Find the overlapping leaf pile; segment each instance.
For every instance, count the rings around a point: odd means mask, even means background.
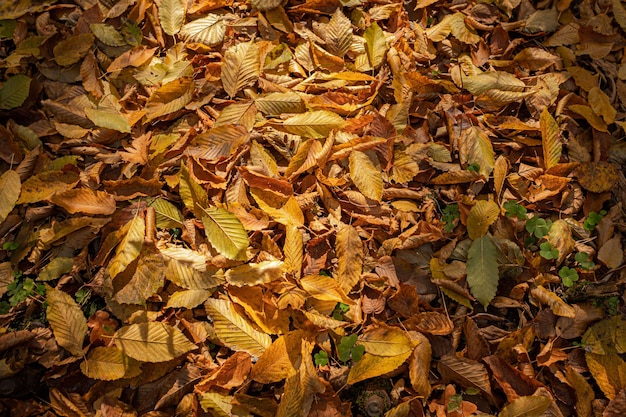
[[[473,2],[332,0],[191,0],[78,0],[67,2],[18,0],[0,7],[1,103],[3,125],[0,129],[0,283],[2,332],[0,336],[0,408],[15,415],[269,416],[457,416],[483,413],[502,416],[617,416],[626,414],[626,325],[624,321],[624,189],[626,76],[623,52],[626,8],[619,0]]]

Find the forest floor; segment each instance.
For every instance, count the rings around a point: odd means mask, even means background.
[[[276,416],[457,417],[474,415],[611,417],[626,416],[626,264],[624,259],[626,191],[626,6],[618,0],[491,1],[297,0],[11,0],[0,5],[0,415],[16,417],[43,416]]]

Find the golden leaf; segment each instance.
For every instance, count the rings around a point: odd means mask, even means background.
[[[626,388],[626,362],[618,355],[614,353],[603,355],[590,352],[586,352],[585,356],[588,368],[599,387],[608,399],[612,400],[622,389]]]
[[[22,184],[21,191],[17,204],[26,204],[33,203],[48,199],[56,193],[68,190],[74,187],[79,181],[79,175],[71,171],[66,172],[62,171],[45,171],[29,178]]]
[[[130,357],[143,362],[165,362],[176,358],[197,347],[188,340],[180,330],[165,323],[159,322],[145,322],[122,327],[115,334],[113,339],[115,343],[124,353]]]
[[[567,366],[566,371],[566,377],[569,384],[574,390],[576,394],[576,406],[577,414],[581,416],[589,416],[593,415],[592,410],[592,401],[595,397],[594,390],[582,374],[570,366]]]
[[[290,223],[286,225],[286,230],[285,241],[283,249],[284,255],[284,261],[286,270],[294,274],[296,278],[299,278],[301,273],[304,255],[302,234],[296,225]]]
[[[116,209],[116,201],[114,196],[104,191],[97,191],[87,188],[80,188],[63,191],[55,194],[49,200],[50,202],[64,208],[69,214],[82,213],[97,215],[108,215],[114,213]]]
[[[367,53],[371,67],[374,69],[381,65],[385,57],[387,50],[386,40],[384,32],[376,22],[374,22],[364,31],[363,37],[366,42]]]
[[[90,32],[85,34],[79,34],[68,38],[58,43],[54,46],[53,51],[55,61],[58,65],[66,67],[76,63],[82,58],[84,57],[94,43],[94,37]]]
[[[426,336],[418,332],[410,331],[409,336],[413,342],[417,344],[410,357],[408,362],[411,385],[417,394],[425,398],[429,397],[432,388],[429,382],[430,367],[432,356],[432,350],[430,342]]]
[[[215,46],[223,42],[226,29],[226,20],[223,15],[209,14],[207,16],[193,21],[186,24],[181,28],[180,33],[181,38],[188,41],[203,43],[208,46]]]
[[[364,346],[366,351],[371,354],[379,356],[396,356],[411,352],[416,345],[409,337],[406,331],[399,328],[380,324],[382,325],[364,331],[358,340],[359,344]]]
[[[48,304],[46,311],[46,315],[58,344],[70,352],[74,356],[83,356],[83,342],[88,329],[86,320],[80,307],[69,294],[48,286],[46,288],[46,300]]]
[[[474,240],[486,234],[490,225],[494,223],[499,216],[500,212],[500,208],[495,202],[491,201],[479,200],[471,209],[467,219],[467,229],[469,237]]]
[[[114,295],[113,299],[119,303],[132,304],[144,304],[148,298],[157,292],[164,284],[165,270],[165,264],[162,256],[153,245],[146,244],[142,246],[141,250],[138,256],[138,261],[134,273],[126,285],[122,288]]]
[[[597,193],[606,192],[612,190],[619,181],[618,171],[614,165],[608,162],[602,161],[597,162],[589,162],[580,164],[576,171],[578,177],[578,181],[582,187],[592,192]]]
[[[275,383],[292,376],[296,374],[298,365],[301,360],[301,345],[306,333],[301,330],[297,330],[281,336],[272,343],[259,358],[252,368],[250,378],[260,383],[265,384]]]
[[[410,349],[408,352],[393,356],[378,356],[366,352],[360,360],[352,365],[349,372],[347,382],[350,386],[362,381],[380,376],[393,371],[402,365],[411,355]]]
[[[589,90],[588,97],[588,101],[594,113],[602,117],[604,121],[607,125],[614,123],[617,111],[612,105],[610,99],[599,87],[595,86]]]
[[[234,97],[239,90],[254,83],[258,79],[260,72],[260,66],[259,47],[252,41],[241,43],[231,47],[225,52],[222,66],[221,77],[223,86],[225,91],[230,97]]]
[[[359,282],[362,271],[364,252],[363,245],[357,230],[352,225],[342,225],[337,232],[336,243],[336,251],[338,259],[338,267],[337,274],[340,286],[344,293],[348,294],[355,285]]]
[[[341,128],[346,124],[342,117],[335,113],[325,110],[318,110],[309,112],[298,114],[285,120],[280,127],[290,133],[306,137],[315,138],[326,138],[332,130]]]
[[[552,311],[555,315],[564,317],[568,317],[572,318],[575,317],[575,311],[573,307],[569,305],[559,297],[555,294],[547,289],[541,286],[537,286],[531,290],[531,295],[538,301],[542,304],[547,305]]]
[[[224,275],[229,284],[237,286],[250,286],[269,283],[282,277],[283,275],[283,262],[276,260],[270,261],[263,261],[259,263],[249,263],[228,269]]]
[[[86,360],[80,364],[81,371],[89,378],[107,381],[117,380],[124,377],[128,368],[136,362],[127,356],[120,350],[116,347],[112,346],[100,346],[92,349],[87,356]]]
[[[162,86],[154,92],[152,94],[146,103],[145,108],[147,120],[149,121],[157,118],[180,110],[191,101],[194,91],[194,83],[192,79],[188,78],[181,78],[168,83]]]
[[[361,193],[366,197],[379,202],[382,202],[383,180],[380,165],[376,154],[370,151],[366,152],[352,151],[349,157],[350,177]]]
[[[528,417],[539,417],[547,410],[551,403],[550,398],[537,395],[538,396],[526,396],[518,397],[509,404],[502,408],[497,417],[519,417],[523,416]]]
[[[239,314],[235,310],[233,305],[230,301],[211,298],[205,302],[207,312],[213,321],[216,335],[225,346],[237,351],[244,351],[255,357],[259,357],[272,343],[270,336],[255,329]]]
[[[203,213],[202,220],[209,243],[222,255],[230,259],[237,260],[242,260],[246,258],[246,250],[249,244],[248,235],[240,220],[234,215],[225,209],[217,207],[211,207],[206,209],[202,209]]]
[[[300,280],[300,284],[304,290],[308,292],[312,297],[319,300],[341,302],[347,304],[354,304],[354,301],[349,298],[341,288],[340,283],[336,280],[330,277],[319,275],[309,275],[304,277]]]
[[[348,52],[352,43],[352,26],[350,21],[338,7],[331,17],[329,23],[325,25],[323,33],[324,39],[326,41],[325,48],[329,52],[337,56],[342,57]]]
[[[21,183],[19,175],[15,170],[8,170],[0,176],[0,223],[2,223],[13,209],[20,195],[21,187]]]
[[[202,209],[208,205],[208,199],[206,191],[204,189],[191,174],[187,165],[183,162],[181,162],[181,168],[179,172],[180,179],[179,180],[179,193],[181,198],[187,209],[194,213],[197,218],[202,218],[203,213]]]
[[[495,164],[495,155],[490,138],[484,130],[476,126],[473,126],[463,131],[459,139],[459,157],[461,164],[465,165],[478,164],[478,172],[487,178],[491,173]]]
[[[608,128],[606,124],[602,118],[596,114],[590,106],[582,105],[578,104],[574,104],[569,106],[568,105],[568,109],[578,114],[584,118],[593,128],[601,132],[608,132]]]
[[[559,62],[560,58],[541,48],[534,47],[524,49],[513,58],[513,61],[523,67],[533,71],[541,71]]]
[[[542,112],[540,118],[540,126],[542,137],[542,144],[544,160],[544,165],[547,170],[558,164],[560,160],[562,151],[562,145],[559,136],[559,128],[557,123],[553,117],[549,113],[546,106]]]
[[[129,222],[128,231],[118,246],[115,255],[108,264],[109,275],[114,278],[123,271],[138,257],[143,245],[145,234],[145,222],[143,218],[136,216]]]
[[[183,308],[190,309],[194,308],[203,303],[211,296],[211,291],[206,290],[202,289],[193,289],[189,290],[175,291],[169,298],[165,308]]]
[[[572,233],[568,224],[565,220],[555,220],[550,228],[547,240],[550,243],[552,247],[558,249],[559,253],[557,261],[556,260],[558,266],[564,261],[565,257],[571,253],[574,250],[575,242],[572,237]]]

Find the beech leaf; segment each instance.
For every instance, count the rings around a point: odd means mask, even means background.
[[[75,356],[83,356],[83,342],[88,329],[86,320],[80,307],[71,296],[63,291],[47,286],[46,289],[46,300],[48,305],[46,311],[46,315],[54,334],[57,343]]]
[[[159,322],[147,322],[143,323],[133,324],[120,328],[115,334],[113,340],[116,345],[127,355],[139,361],[146,362],[165,362],[176,358],[198,347],[187,339],[181,331],[165,323]]]
[[[491,301],[496,294],[499,278],[497,260],[497,251],[492,239],[488,234],[473,241],[468,251],[467,266],[467,280],[472,294],[485,308]]]

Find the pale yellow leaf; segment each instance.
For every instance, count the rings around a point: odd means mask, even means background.
[[[230,301],[211,298],[205,302],[207,312],[213,321],[216,335],[224,345],[236,351],[244,351],[255,357],[259,357],[272,343],[270,336],[255,329],[239,314],[235,310],[233,305]]]
[[[124,133],[131,133],[131,127],[127,119],[120,114],[110,109],[101,109],[85,108],[84,111],[87,118],[93,122],[96,126],[114,130]]]
[[[222,110],[215,121],[214,126],[233,125],[242,125],[249,131],[251,131],[254,125],[257,111],[254,101],[244,101],[229,105]]]
[[[207,16],[193,21],[186,24],[181,28],[180,33],[181,38],[188,41],[197,42],[210,46],[214,46],[219,44],[223,41],[226,29],[226,20],[223,15],[213,14],[208,14]]]
[[[134,273],[126,285],[118,291],[113,298],[116,302],[127,304],[145,304],[146,300],[158,291],[164,284],[165,270],[165,264],[162,256],[158,250],[152,245],[143,245],[139,254],[137,264]]]
[[[229,395],[224,395],[217,392],[205,392],[201,394],[199,401],[201,407],[213,417],[232,417],[233,415],[232,411],[233,407],[232,403],[233,397]]]
[[[478,95],[486,92],[490,90],[498,90],[516,92],[524,92],[526,88],[525,83],[512,74],[507,72],[499,71],[493,71],[465,77],[462,77],[462,87],[466,89],[473,94]]]
[[[164,32],[172,36],[179,32],[184,21],[186,10],[186,3],[181,0],[158,0],[158,17]]]
[[[491,224],[493,224],[500,214],[500,208],[495,202],[491,201],[479,200],[471,209],[467,219],[467,229],[469,237],[474,240],[486,234]]]
[[[165,256],[167,261],[166,277],[170,281],[183,288],[195,290],[203,289],[204,290],[214,288],[225,283],[222,273],[218,274],[216,268],[211,270],[207,269],[206,263],[208,260],[202,253],[180,247],[161,248],[161,254]]]
[[[180,330],[165,323],[159,322],[145,322],[122,327],[115,334],[113,339],[115,343],[124,353],[130,357],[143,362],[165,362],[176,358],[198,347],[191,343]]]
[[[559,57],[552,54],[544,49],[535,47],[530,47],[524,49],[514,57],[513,61],[523,67],[533,71],[542,71],[562,60]]]
[[[63,291],[47,286],[46,289],[46,300],[48,305],[46,311],[46,316],[58,344],[75,356],[83,356],[83,342],[88,329],[87,322],[80,306],[74,300],[71,296]]]
[[[468,26],[465,22],[465,14],[458,12],[453,15],[449,22],[450,28],[450,32],[455,38],[464,43],[474,45],[480,41],[481,37],[477,34],[476,30]]]
[[[303,113],[306,109],[304,102],[300,96],[294,92],[273,92],[261,95],[255,98],[254,102],[259,111],[267,115],[280,115],[284,113]]]

